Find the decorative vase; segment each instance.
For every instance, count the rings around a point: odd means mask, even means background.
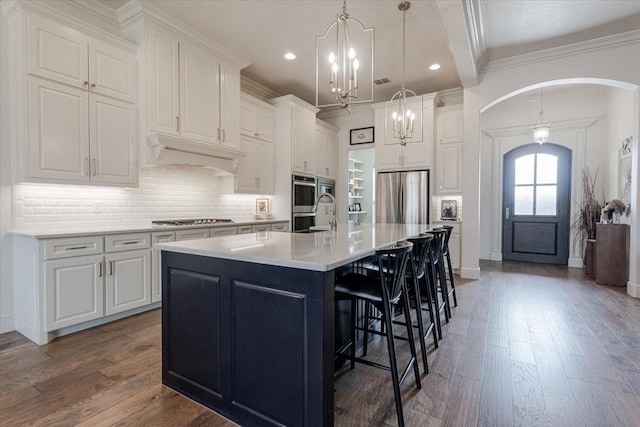
[[[595,278],[596,262],[595,264],[596,248],[596,239],[587,239],[587,243],[585,252],[584,263],[586,271],[586,274],[588,277]]]

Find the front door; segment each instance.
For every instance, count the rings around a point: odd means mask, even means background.
[[[569,223],[570,203],[571,151],[563,146],[548,144],[530,144],[514,149],[504,155],[503,203],[503,237],[502,256],[503,260],[521,261],[567,265],[569,252]]]

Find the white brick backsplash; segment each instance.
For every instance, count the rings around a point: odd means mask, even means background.
[[[211,169],[189,166],[161,166],[140,169],[139,188],[133,189],[82,186],[19,184],[13,187],[14,227],[39,230],[53,227],[66,228],[85,228],[89,226],[130,226],[147,225],[152,220],[191,218],[229,218],[235,220],[250,220],[255,212],[255,198],[261,196],[232,194],[220,194],[220,180]],[[228,184],[223,188],[231,188]]]

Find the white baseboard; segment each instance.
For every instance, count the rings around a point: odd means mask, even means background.
[[[476,280],[480,278],[480,269],[479,267],[475,268],[466,268],[462,267],[461,269],[460,267],[460,277],[462,278]]]
[[[574,257],[572,257],[568,259],[568,267],[575,268],[584,268],[584,263],[582,259],[583,258]]]
[[[481,251],[479,254],[479,259],[486,260],[491,260],[491,252],[487,251]]]
[[[635,298],[640,298],[640,284],[637,284],[630,281],[628,281],[627,284],[627,294]]]
[[[16,330],[15,319],[15,315],[7,315],[0,317],[0,334],[6,333],[9,332]]]
[[[490,260],[495,261],[502,261],[502,253],[500,252],[491,252],[490,256]]]

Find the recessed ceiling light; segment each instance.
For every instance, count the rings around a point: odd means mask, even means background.
[[[296,59],[296,55],[295,54],[291,52],[286,52],[284,56],[286,60],[292,60]]]
[[[430,70],[434,71],[440,69],[440,64],[435,63],[429,66],[429,68]]]

